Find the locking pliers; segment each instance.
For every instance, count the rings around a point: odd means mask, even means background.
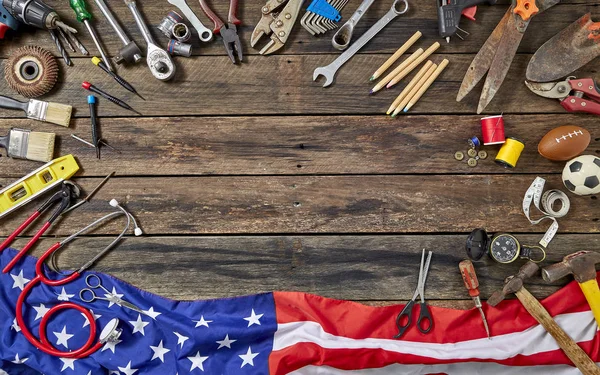
[[[251,46],[254,47],[263,35],[270,35],[271,40],[261,49],[259,53],[264,55],[273,53],[283,47],[287,40],[294,25],[301,8],[303,0],[268,0],[266,4],[261,9],[263,15],[254,30],[251,39]]]

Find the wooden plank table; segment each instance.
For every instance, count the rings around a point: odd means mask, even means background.
[[[333,87],[326,89],[312,79],[312,70],[333,60],[339,53],[330,46],[331,33],[315,39],[297,24],[287,45],[277,55],[261,56],[248,43],[265,0],[250,0],[240,3],[241,35],[244,47],[244,64],[231,65],[220,40],[202,45],[194,38],[194,58],[176,58],[178,73],[170,83],[156,81],[143,63],[133,67],[119,67],[119,72],[147,98],[146,102],[127,92],[85,58],[75,55],[73,68],[61,64],[60,84],[46,99],[74,105],[76,118],[69,129],[23,119],[20,112],[0,110],[0,128],[21,127],[59,133],[57,154],[75,154],[83,169],[74,180],[88,191],[112,170],[118,173],[90,204],[69,215],[52,228],[48,237],[63,237],[110,210],[106,202],[115,197],[136,215],[147,236],[130,238],[95,266],[146,290],[176,299],[216,298],[276,290],[302,291],[374,304],[394,303],[409,300],[416,285],[421,248],[435,251],[426,296],[436,305],[472,308],[456,266],[464,256],[465,237],[474,228],[516,233],[524,243],[537,243],[547,225],[531,226],[521,212],[522,195],[537,174],[547,178],[549,187],[560,188],[563,163],[553,163],[537,155],[536,144],[548,130],[563,124],[578,124],[594,135],[587,153],[600,154],[600,121],[592,116],[566,114],[558,102],[532,95],[522,83],[529,57],[546,40],[588,11],[598,12],[598,1],[567,0],[531,22],[505,83],[487,110],[489,114],[505,113],[507,133],[528,144],[516,170],[506,170],[492,163],[497,149],[489,148],[490,158],[473,169],[452,159],[456,150],[466,149],[466,139],[479,132],[479,115],[474,115],[479,93],[470,94],[461,104],[454,100],[466,68],[504,13],[509,2],[481,7],[475,24],[465,20],[461,26],[472,34],[466,40],[443,44],[433,60],[450,59],[450,66],[409,114],[393,120],[383,114],[400,89],[387,90],[368,97],[370,74],[418,29],[424,36],[409,52],[438,41],[435,1],[410,1],[411,10],[390,24],[340,71]],[[560,223],[560,232],[548,251],[549,262],[578,250],[600,250],[600,206],[597,197],[572,197],[572,211]],[[145,115],[139,118],[101,99],[99,109],[103,137],[123,153],[117,154],[105,149],[102,160],[96,161],[94,150],[70,138],[71,132],[89,138],[89,115],[85,91],[79,87],[84,79],[117,95]],[[62,267],[75,267],[104,245],[109,236],[120,231],[120,223],[111,223],[72,245],[59,257]],[[478,264],[483,296],[488,297],[518,265]],[[4,42],[0,57],[4,61],[17,47],[27,44],[43,45],[56,54],[47,32],[25,30]],[[40,164],[4,158],[0,158],[0,185],[4,186]],[[143,0],[139,5],[148,21],[155,26],[172,7],[163,0]],[[124,2],[112,1],[110,5],[133,38],[142,46],[143,40]],[[122,45],[97,10],[92,7],[96,25],[111,55]],[[391,1],[377,1],[358,25],[354,35],[360,35],[389,9]],[[0,235],[7,236],[35,205],[0,223]],[[534,279],[530,290],[538,297],[545,297],[563,284],[548,285]],[[75,17],[65,1],[47,1],[72,25]],[[575,74],[581,77],[597,75],[597,60]],[[80,24],[81,40],[91,52],[96,49]],[[228,2],[212,1],[219,14],[226,14]],[[351,0],[343,12],[346,18],[361,1]],[[16,97],[2,79],[0,91]],[[163,46],[167,42],[153,26],[152,31]],[[47,237],[35,254],[55,240]],[[196,4],[192,5],[202,19],[208,22]]]

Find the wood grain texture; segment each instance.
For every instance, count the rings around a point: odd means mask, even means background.
[[[185,300],[190,299],[218,298],[276,290],[302,291],[334,298],[364,301],[404,301],[411,298],[417,283],[421,248],[434,251],[426,288],[426,298],[434,300],[463,300],[469,297],[458,270],[458,263],[465,258],[464,246],[466,235],[442,235],[422,236],[400,235],[356,236],[173,237],[150,237],[128,238],[116,249],[99,262],[93,269],[111,274],[146,290],[169,298]],[[498,288],[502,288],[504,278],[517,272],[523,261],[518,261],[509,265],[501,265],[486,257],[475,265],[481,286],[482,297],[487,298]],[[551,245],[544,266],[560,261],[564,255],[583,249],[600,251],[600,235],[558,235]],[[108,238],[86,238],[75,242],[59,254],[59,266],[64,269],[74,269],[81,265],[107,243]],[[527,282],[527,288],[540,299],[548,295],[572,279],[565,278],[551,285],[546,284],[539,275]],[[523,243],[534,244],[540,235],[517,235]],[[56,240],[47,239],[34,250],[37,256]],[[463,304],[464,308],[473,308],[471,302]]]
[[[227,117],[107,118],[101,120],[102,136],[113,146],[122,151],[120,155],[104,147],[101,162],[96,159],[95,150],[71,138],[70,133],[90,139],[89,119],[77,119],[70,130],[29,120],[0,120],[0,130],[12,127],[31,128],[41,131],[57,132],[60,138],[55,155],[75,154],[83,170],[78,176],[104,176],[114,169],[120,176],[157,175],[290,175],[305,174],[333,175],[344,174],[409,174],[454,173],[498,174],[529,173],[560,173],[564,163],[550,161],[537,154],[537,144],[545,133],[557,126],[565,124],[577,124],[600,136],[600,122],[592,116],[510,115],[505,117],[507,135],[513,136],[523,141],[527,146],[515,170],[504,169],[493,162],[498,146],[485,147],[490,155],[475,168],[468,167],[466,161],[458,162],[453,158],[454,151],[467,151],[467,137],[480,133],[479,116],[406,116],[396,121],[391,118],[362,116],[242,117]],[[40,163],[0,158],[0,176],[16,179],[39,167]],[[593,138],[586,153],[600,155],[600,137]]]
[[[86,99],[89,92],[80,87],[83,81],[89,81],[101,89],[124,100],[145,116],[238,115],[357,114],[374,114],[382,116],[390,105],[416,72],[414,72],[393,88],[368,96],[369,90],[375,85],[367,79],[390,55],[384,54],[357,55],[341,68],[332,87],[322,88],[323,82],[312,82],[314,68],[330,64],[335,59],[335,55],[271,56],[250,56],[244,65],[232,65],[227,57],[211,56],[189,59],[177,59],[177,72],[174,79],[166,83],[154,79],[147,67],[141,64],[119,72],[148,100],[144,101],[122,88],[111,78],[87,59],[74,59],[74,67],[65,68],[61,61],[62,75],[56,88],[43,99],[75,106],[76,117],[90,117]],[[473,114],[476,110],[482,83],[459,104],[454,100],[466,70],[474,55],[451,54],[436,54],[431,60],[438,62],[447,57],[451,64],[413,109],[410,114]],[[502,87],[486,110],[487,114],[510,113],[566,113],[557,100],[543,98],[532,93],[523,83],[530,55],[517,55]],[[136,115],[100,98],[99,117]],[[593,62],[574,74],[579,77],[594,77],[598,67]],[[0,109],[0,117],[23,118],[23,112]],[[3,79],[0,83],[0,92],[17,97]],[[423,45],[431,44],[431,40],[424,40]],[[4,59],[0,69],[4,69]]]
[[[521,202],[535,175],[485,175],[479,176],[449,175],[343,176],[226,177],[114,178],[99,193],[95,202],[75,212],[48,232],[61,235],[70,233],[82,223],[89,223],[109,210],[108,200],[116,198],[127,206],[137,217],[146,233],[155,235],[175,234],[348,233],[439,233],[468,232],[477,227],[484,227],[490,231],[501,231],[543,233],[548,225],[531,225],[521,212]],[[599,233],[599,200],[588,197],[573,197],[569,216],[560,221],[560,232]],[[0,224],[0,234],[7,235],[34,209],[33,205]],[[541,175],[548,179],[547,189],[561,187],[560,175]],[[74,179],[88,192],[98,183],[99,179]],[[99,229],[96,233],[116,233],[121,230],[120,222]]]

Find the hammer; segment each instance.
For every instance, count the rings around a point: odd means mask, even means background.
[[[600,369],[586,353],[577,344],[554,320],[545,308],[541,304],[523,285],[523,281],[533,276],[539,271],[539,265],[529,260],[519,271],[516,275],[510,276],[505,280],[505,284],[502,291],[498,291],[493,294],[488,301],[491,306],[495,306],[503,300],[506,295],[514,293],[525,308],[529,313],[556,341],[558,345],[581,372],[585,375],[600,375]]]
[[[596,264],[600,262],[600,253],[588,251],[581,251],[565,256],[562,262],[546,267],[542,271],[542,276],[545,281],[549,282],[553,282],[572,273],[586,298],[595,318],[597,325],[600,326],[600,291],[598,283],[596,279]]]

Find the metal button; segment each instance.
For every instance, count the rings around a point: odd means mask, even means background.
[[[474,167],[477,166],[477,160],[473,158],[470,158],[467,163],[470,167]]]
[[[488,153],[486,151],[482,150],[478,152],[478,157],[481,159],[486,159],[488,157]]]
[[[469,149],[467,152],[468,156],[472,158],[476,156],[477,154],[477,150],[473,149]]]
[[[455,159],[459,161],[462,161],[463,160],[465,156],[463,152],[459,151],[457,151],[454,155]]]

